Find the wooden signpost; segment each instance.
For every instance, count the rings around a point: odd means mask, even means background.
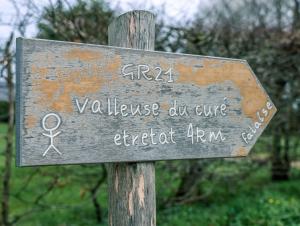
[[[138,161],[226,157],[245,156],[277,110],[259,83],[246,61],[229,59],[145,51],[112,47],[22,38],[17,40],[19,74],[18,78],[17,105],[18,113],[17,144],[18,166],[37,165]]]
[[[246,156],[275,113],[276,108],[262,87],[246,61],[242,60],[150,51],[154,49],[154,15],[145,11],[135,11],[123,15],[115,20],[109,28],[109,44],[121,47],[104,46],[23,38],[17,39],[17,97],[16,101],[17,111],[17,165],[22,166],[91,163],[116,163],[109,166],[111,185],[118,191],[115,178],[118,174],[118,166],[131,173],[130,164],[116,164],[122,162],[135,162],[161,160],[230,157]],[[154,181],[154,163],[135,163],[140,176],[133,186],[137,194],[136,198],[125,189],[129,204],[126,208],[116,204],[114,198],[110,197],[112,208],[127,209],[129,218],[135,209],[129,202],[137,202],[142,210],[148,208],[150,212],[155,212],[155,204],[150,208],[151,203],[145,204],[139,195]],[[152,219],[141,225],[149,225],[156,221]],[[151,195],[155,198],[155,191],[150,191]],[[124,211],[120,211],[119,217],[124,215]]]

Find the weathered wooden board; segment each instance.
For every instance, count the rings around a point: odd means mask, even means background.
[[[240,60],[129,49],[123,48],[53,41],[18,38],[17,44],[17,166],[39,165],[139,161],[246,156],[276,111],[275,107],[255,76],[246,61]]]

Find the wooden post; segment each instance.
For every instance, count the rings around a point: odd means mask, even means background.
[[[155,189],[155,168],[153,162],[148,162],[146,163],[116,163],[108,164],[108,182],[109,204],[109,225],[112,226],[156,226],[156,212]],[[109,45],[123,47],[148,50],[154,50],[155,32],[155,18],[152,13],[145,11],[132,11],[124,14],[115,19],[109,26],[108,33]]]

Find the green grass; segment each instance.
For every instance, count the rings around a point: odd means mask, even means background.
[[[258,167],[248,158],[238,160],[212,161],[206,171],[216,173],[214,179],[204,180],[201,186],[201,192],[209,194],[206,199],[195,204],[177,205],[167,208],[161,208],[162,200],[172,195],[179,183],[179,170],[169,170],[165,162],[157,162],[156,167],[157,209],[157,225],[164,226],[229,226],[252,225],[289,226],[300,225],[300,171],[292,168],[292,179],[286,182],[276,183],[270,181],[270,166],[266,165]],[[21,219],[17,224],[22,226],[85,225],[97,225],[94,209],[90,196],[89,190],[95,183],[101,172],[101,167],[97,165],[79,166],[62,166],[40,167],[16,168],[13,163],[12,171],[11,192],[11,218],[28,211],[33,211]],[[103,211],[104,221],[101,225],[107,225],[107,188],[105,183],[99,190],[98,198]],[[54,175],[58,175],[55,188],[37,203],[33,203],[35,199],[46,192],[53,181]],[[2,136],[6,130],[5,124],[0,124],[0,150],[2,154],[5,143]],[[255,157],[255,153],[260,156],[264,156],[268,154],[256,150],[263,148],[264,144],[258,143],[251,157]],[[170,162],[174,168],[180,167],[184,161]],[[3,170],[3,155],[0,155],[0,166]],[[27,187],[26,184],[30,180]]]
[[[0,123],[0,153],[2,153],[4,149],[5,145],[5,139],[4,135],[6,134],[7,126],[8,125],[4,123]]]
[[[256,172],[248,178],[229,185],[224,185],[224,183],[217,184],[209,200],[198,204],[182,206],[178,206],[159,212],[158,225],[168,226],[169,225],[175,226],[188,225],[194,226],[203,225],[226,225],[230,226],[255,225],[268,225],[272,226],[300,225],[300,179],[295,179],[286,182],[276,183],[269,181],[269,176],[266,170],[262,170],[262,172]]]

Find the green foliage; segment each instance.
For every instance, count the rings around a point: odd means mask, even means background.
[[[54,5],[52,4],[44,8],[41,18],[38,24],[38,38],[56,40],[78,42],[97,44],[107,44],[108,38],[107,28],[111,21],[114,19],[116,12],[110,8],[109,3],[103,0],[95,0],[89,1],[77,0],[72,4],[70,4],[66,1],[58,0]],[[158,20],[156,27],[156,44],[155,46],[156,50],[161,50],[173,51],[175,52],[178,45],[170,41],[170,39],[174,40],[178,40],[178,34],[182,35],[178,28],[166,26],[163,20]],[[158,13],[163,13],[163,11],[158,11]]]
[[[93,225],[100,224],[96,221],[95,210],[91,201],[90,189],[96,181],[97,176],[101,175],[101,166],[94,166],[86,167],[78,166],[56,166],[14,169],[13,174],[14,179],[12,185],[13,190],[12,201],[13,216],[21,215],[25,212],[30,211],[18,224],[19,225],[68,225]],[[101,188],[97,198],[100,200],[101,207],[106,214],[107,206],[107,198],[106,185],[104,184]]]
[[[227,225],[233,226],[256,225],[276,225],[280,226],[295,225],[299,225],[300,219],[300,208],[297,202],[299,202],[299,197],[291,196],[286,197],[286,194],[280,191],[291,186],[295,187],[299,181],[294,183],[290,182],[279,186],[271,186],[261,189],[258,193],[238,194],[229,201],[221,203],[213,203],[209,205],[200,205],[202,204],[173,208],[160,213],[162,215],[166,215],[163,222],[158,222],[159,225]],[[266,190],[271,188],[271,191]]]
[[[5,141],[4,137],[5,139],[4,135],[6,134],[7,128],[7,124],[5,123],[1,123],[0,121],[0,155],[4,153],[3,152],[5,147]],[[1,173],[0,175],[2,175]]]
[[[4,122],[5,120],[5,123],[8,119],[8,109],[9,105],[8,102],[4,101],[0,101],[0,122]]]
[[[41,20],[38,25],[39,30],[38,37],[47,39],[80,42],[85,42],[99,44],[107,44],[107,28],[114,16],[114,12],[110,8],[104,1],[100,0],[87,1],[77,0],[75,4],[64,4],[66,1],[58,0],[55,5],[44,8]]]
[[[300,225],[300,207],[299,203],[300,199],[299,192],[299,179],[293,181],[277,183],[271,183],[268,178],[267,168],[266,167],[250,174],[251,176],[239,181],[239,180],[226,185],[226,181],[221,181],[214,185],[213,193],[208,201],[192,205],[176,206],[158,212],[158,225],[165,225],[180,226],[184,225],[195,226],[210,225],[214,226],[223,225],[233,226],[256,225],[276,225],[281,226],[296,225]]]

